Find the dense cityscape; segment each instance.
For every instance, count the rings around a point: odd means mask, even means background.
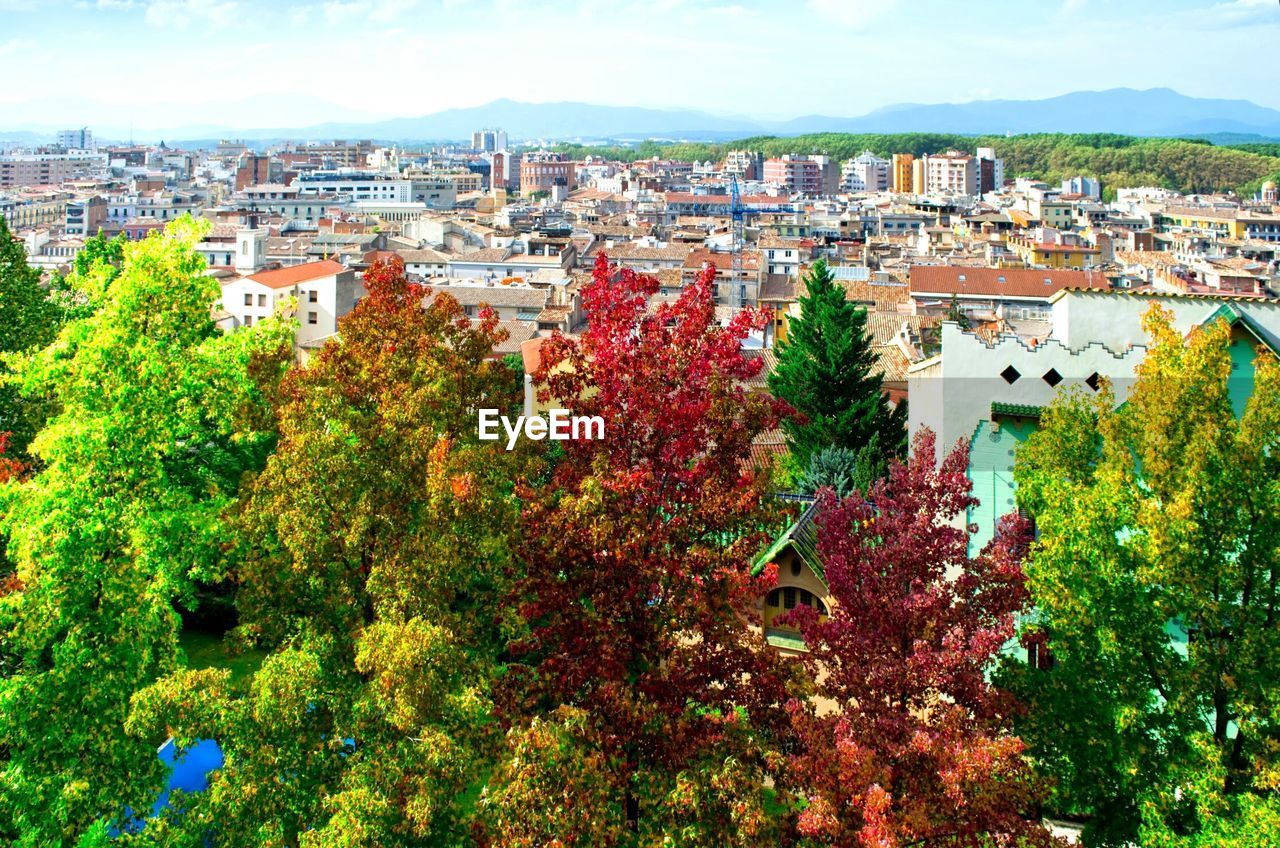
[[[796,118],[508,100],[367,125],[367,134],[254,128],[230,118],[177,133],[94,123],[91,100],[39,102],[41,90],[0,119],[0,844],[22,848],[209,847],[792,848],[1252,848],[1280,843],[1280,111],[1243,100],[1196,99],[1167,89],[1078,91],[1043,99],[848,106]],[[75,3],[75,13],[152,27],[139,44],[228,31],[247,8],[230,0]],[[1210,41],[1279,25],[1260,2],[1177,3],[1150,26],[1205,30]],[[363,25],[420,27],[423,2],[289,7],[294,32]],[[781,22],[792,10],[661,1],[655,10],[710,38],[727,19]],[[41,10],[1,3],[0,67],[16,67]],[[855,34],[890,12],[811,0],[800,14]],[[627,35],[643,42],[655,20],[630,5]],[[443,27],[469,14],[447,2],[430,8]],[[617,21],[582,3],[575,26]],[[537,82],[567,92],[548,57]],[[1035,90],[1030,70],[998,92]],[[819,61],[788,68],[815,86]],[[316,109],[324,128],[362,126]],[[68,115],[61,130],[20,113]],[[937,79],[905,69],[907,90]]]

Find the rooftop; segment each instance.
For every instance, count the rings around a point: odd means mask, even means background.
[[[1109,290],[1109,284],[1105,276],[1098,272],[1054,269],[1000,269],[963,266],[932,266],[912,265],[909,272],[909,287],[912,295],[928,295],[985,297],[998,296],[1029,298],[1048,298],[1065,288]]]

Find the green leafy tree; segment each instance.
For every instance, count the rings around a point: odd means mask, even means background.
[[[62,312],[65,321],[85,317],[95,310],[112,282],[119,273],[123,263],[125,246],[128,242],[123,234],[111,239],[100,233],[87,239],[75,258],[70,275],[54,277],[50,285],[50,297]]]
[[[899,455],[905,448],[905,407],[891,408],[883,395],[881,378],[873,373],[875,357],[866,329],[866,310],[848,300],[824,260],[818,259],[805,276],[806,292],[800,299],[801,315],[791,321],[786,340],[777,347],[777,367],[768,379],[771,392],[789,403],[804,417],[783,421],[797,467],[806,468],[812,455],[833,444],[856,451],[874,442],[889,456]]]
[[[39,273],[29,266],[24,246],[13,238],[5,220],[0,219],[0,433],[10,433],[8,453],[13,458],[26,459],[27,446],[43,422],[46,413],[44,404],[37,398],[24,398],[13,383],[5,355],[47,345],[57,334],[60,323],[59,309],[49,300],[49,293],[41,286]]]
[[[286,376],[280,397],[277,450],[251,485],[239,523],[245,535],[235,570],[241,636],[272,650],[246,691],[232,686],[226,672],[185,672],[164,679],[138,697],[130,729],[142,739],[172,727],[182,740],[217,738],[229,764],[214,774],[208,791],[187,800],[185,812],[166,815],[146,838],[165,844],[197,845],[211,829],[225,845],[403,846],[464,844],[479,785],[502,739],[490,694],[500,669],[498,655],[517,627],[511,607],[499,602],[516,568],[507,541],[519,518],[511,484],[530,457],[477,438],[477,408],[509,409],[519,399],[510,369],[489,355],[503,336],[492,312],[472,322],[453,298],[441,292],[424,308],[425,288],[405,280],[402,263],[377,263],[364,275],[368,294],[340,325],[340,336]]]
[[[14,362],[22,392],[51,397],[57,411],[29,448],[42,467],[33,477],[0,487],[0,529],[8,533],[18,589],[0,598],[0,653],[7,657],[0,685],[0,840],[16,846],[69,846],[93,821],[116,821],[126,809],[147,809],[163,778],[153,739],[130,738],[123,729],[131,695],[178,664],[176,603],[190,603],[196,581],[219,572],[232,534],[224,516],[235,501],[242,471],[269,435],[243,423],[262,397],[250,372],[274,362],[277,375],[291,350],[292,330],[279,321],[267,321],[247,332],[223,336],[209,317],[220,292],[194,248],[206,228],[185,217],[159,235],[124,248],[121,272],[103,293],[98,311],[66,325],[51,345]]]
[[[1046,643],[1056,661],[1050,669],[1013,666],[1004,673],[1030,703],[1022,732],[1045,770],[1056,779],[1059,810],[1094,816],[1092,841],[1174,846],[1268,843],[1252,833],[1266,821],[1276,824],[1280,656],[1280,484],[1280,367],[1266,349],[1257,349],[1251,394],[1238,417],[1240,377],[1233,377],[1233,349],[1238,363],[1248,335],[1234,337],[1226,321],[1216,321],[1184,338],[1166,311],[1154,306],[1143,322],[1152,342],[1127,403],[1117,408],[1109,387],[1090,398],[1074,392],[1060,397],[1047,411],[1040,428],[1019,451],[1015,471],[1020,506],[1034,514],[1040,533],[1026,568],[1039,616],[1024,638]]]

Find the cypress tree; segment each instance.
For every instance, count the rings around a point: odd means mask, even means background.
[[[866,330],[867,310],[848,300],[823,259],[816,260],[805,277],[806,293],[800,298],[801,316],[791,321],[786,340],[777,346],[777,369],[768,379],[772,393],[791,404],[807,421],[791,419],[784,422],[794,460],[800,468],[807,468],[814,453],[833,445],[857,451],[875,442],[886,455],[900,455],[905,447],[905,407],[890,408],[882,392],[882,379],[872,371],[876,359]]]

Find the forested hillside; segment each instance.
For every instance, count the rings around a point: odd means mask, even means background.
[[[1252,193],[1266,179],[1280,176],[1280,144],[1246,144],[1222,147],[1197,139],[1145,138],[1112,134],[1038,134],[982,137],[929,133],[877,134],[821,133],[783,138],[764,135],[721,144],[664,143],[646,142],[630,147],[589,147],[565,144],[560,149],[578,156],[595,155],[632,161],[655,156],[696,161],[720,161],[729,150],[750,149],[771,157],[784,154],[825,154],[841,160],[868,150],[883,158],[895,153],[925,154],[954,148],[972,152],[979,146],[991,146],[1005,162],[1007,178],[1026,176],[1053,182],[1079,175],[1099,178],[1108,189],[1153,185],[1191,193],[1230,191]]]

